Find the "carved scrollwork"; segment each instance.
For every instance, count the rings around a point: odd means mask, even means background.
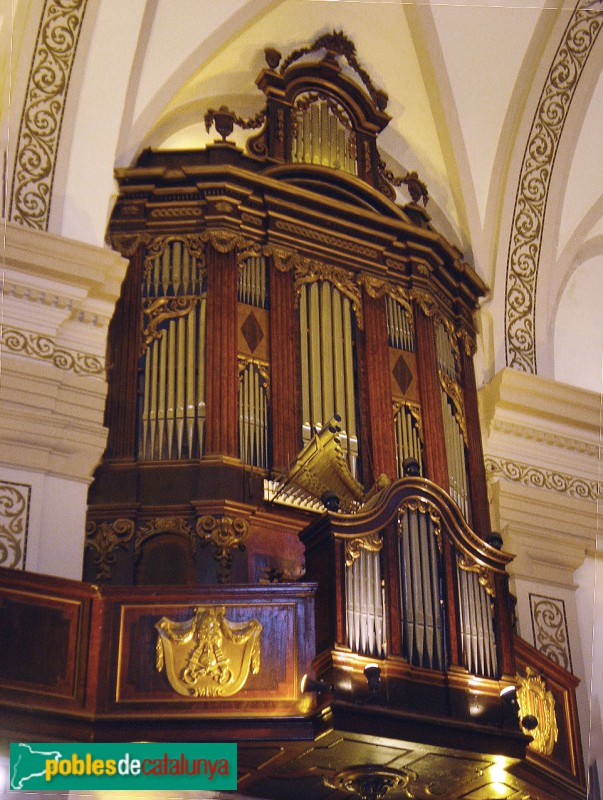
[[[298,293],[302,286],[319,281],[327,281],[331,283],[345,296],[350,300],[356,316],[356,320],[359,328],[363,329],[363,320],[362,301],[360,289],[355,277],[354,273],[313,259],[303,258],[295,265],[294,288]]]
[[[161,297],[146,301],[142,308],[147,323],[142,332],[141,355],[143,355],[151,342],[162,338],[163,332],[159,327],[167,320],[186,316],[192,311],[199,299],[198,297],[178,296],[174,297]]]
[[[398,509],[398,520],[406,511],[416,512],[429,515],[433,525],[433,532],[436,538],[439,550],[442,551],[441,522],[441,518],[436,508],[430,503],[417,498],[410,498],[402,502]],[[398,526],[398,533],[402,535],[402,528],[400,524]]]
[[[144,268],[144,278],[146,279],[153,267],[153,263],[155,259],[163,255],[169,245],[175,242],[182,242],[189,255],[197,259],[197,266],[200,271],[205,268],[205,244],[208,239],[201,234],[182,234],[180,235],[168,235],[153,237],[145,236],[146,252]]]
[[[112,522],[107,521],[98,524],[93,521],[89,521],[86,526],[86,548],[95,551],[94,563],[97,568],[95,579],[100,582],[108,581],[111,576],[111,567],[116,561],[116,551],[119,547],[124,548],[133,537],[135,532],[135,526],[133,520],[123,519],[118,519]]]
[[[479,583],[485,590],[489,596],[494,597],[496,596],[494,573],[486,567],[477,563],[471,558],[467,554],[459,553],[457,559],[458,568],[466,572],[473,572],[477,574]]]
[[[175,516],[169,516],[165,517],[157,517],[138,529],[135,541],[135,552],[138,557],[142,547],[149,538],[165,533],[174,533],[182,536],[188,538],[193,552],[196,542],[194,532],[192,527],[184,518]]]
[[[206,515],[197,520],[196,527],[196,533],[201,545],[211,544],[214,558],[218,564],[217,574],[220,583],[229,583],[231,574],[234,551],[244,551],[249,534],[248,523],[243,519],[226,516],[219,518],[210,515]]]
[[[457,382],[441,370],[439,372],[440,383],[443,390],[452,402],[454,413],[454,417],[462,433],[466,445],[467,443],[467,428],[464,409],[464,402],[461,388]]]
[[[237,360],[238,364],[238,373],[239,381],[242,381],[244,371],[250,364],[254,365],[262,378],[267,399],[270,400],[270,389],[271,385],[269,364],[266,362],[255,358],[239,356]]]
[[[345,546],[345,563],[346,567],[350,567],[360,556],[360,552],[363,550],[370,553],[375,553],[380,552],[383,546],[383,542],[378,533],[373,533],[368,536],[360,537],[346,541]]]

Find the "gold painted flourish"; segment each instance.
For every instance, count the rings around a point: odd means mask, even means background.
[[[86,526],[86,548],[95,551],[94,565],[98,568],[94,579],[101,582],[109,581],[111,574],[111,566],[115,563],[116,557],[115,551],[120,547],[125,548],[126,544],[133,538],[135,530],[134,521],[126,519],[118,519],[112,522],[103,522],[99,524],[93,521],[89,521]]]
[[[233,518],[226,516],[219,518],[210,515],[206,515],[197,520],[196,532],[202,545],[212,544],[213,556],[218,563],[218,578],[220,583],[229,583],[232,569],[233,552],[237,550],[241,551],[245,550],[245,544],[249,535],[248,523],[243,518]]]
[[[193,618],[183,622],[162,618],[155,626],[158,632],[156,647],[156,668],[159,673],[165,668],[170,685],[179,694],[187,697],[204,698],[229,697],[239,692],[247,681],[249,674],[258,674],[260,667],[260,637],[263,627],[255,618],[243,623],[230,622],[225,618],[226,610],[224,606],[193,607]]]
[[[345,542],[345,563],[346,567],[350,567],[360,556],[360,552],[364,550],[370,553],[375,553],[380,552],[383,546],[383,542],[378,533],[374,533],[368,536],[360,537]]]
[[[160,339],[163,335],[164,329],[159,329],[160,325],[168,320],[186,316],[192,311],[199,299],[198,297],[190,296],[163,297],[163,296],[145,302],[143,306],[143,313],[148,323],[142,332],[141,356],[143,355],[151,342]]]
[[[104,360],[92,354],[76,351],[60,346],[50,337],[30,331],[20,330],[13,328],[3,327],[0,336],[0,345],[10,351],[22,356],[43,360],[52,363],[56,368],[84,375],[103,375],[105,368]]]
[[[53,181],[62,123],[71,72],[88,0],[45,0],[30,69],[18,136],[11,192],[9,215],[10,221],[45,232],[48,227]]]
[[[516,481],[528,486],[567,494],[574,497],[593,500],[597,499],[601,492],[601,487],[598,482],[515,461],[487,456],[485,460],[486,472],[489,479],[500,476],[512,481]]]
[[[578,1],[554,57],[533,119],[524,154],[513,215],[507,265],[505,299],[506,365],[531,374],[537,374],[535,328],[536,288],[547,201],[557,150],[575,91],[588,58],[593,49],[603,23],[602,10],[587,0]]]
[[[1,481],[0,486],[0,566],[8,568],[21,569],[25,568],[25,552],[28,530],[29,503],[31,491],[31,485]]]

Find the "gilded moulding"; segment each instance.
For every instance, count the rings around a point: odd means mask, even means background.
[[[0,337],[0,345],[8,351],[21,356],[47,361],[57,368],[83,375],[103,375],[105,370],[104,360],[94,355],[73,350],[60,346],[50,337],[30,331],[26,331],[13,328],[3,327]]]
[[[165,668],[170,685],[180,695],[197,698],[211,698],[228,697],[238,693],[244,686],[250,674],[258,674],[260,667],[260,640],[262,625],[255,619],[244,622],[230,622],[225,618],[226,610],[225,606],[199,606],[192,609],[194,617],[184,622],[174,621],[163,617],[155,626],[158,632],[156,647],[156,668],[159,673]]]
[[[86,526],[86,548],[95,551],[94,563],[97,568],[95,580],[102,582],[108,581],[111,576],[111,566],[116,562],[116,555],[115,551],[119,548],[125,548],[128,542],[133,538],[135,531],[134,521],[126,519],[118,519],[112,522],[103,522],[99,524],[93,521],[89,521]]]
[[[226,516],[219,518],[209,515],[205,515],[197,520],[196,527],[196,532],[201,544],[206,545],[211,543],[214,557],[218,564],[217,572],[220,583],[229,583],[231,574],[233,557],[233,551],[244,551],[249,534],[249,528],[247,522],[241,518],[233,518]]]
[[[28,79],[17,141],[10,201],[9,218],[13,222],[43,231],[48,229],[52,190],[62,123],[71,74],[88,0],[46,0],[42,12]]]
[[[535,717],[538,721],[537,727],[532,730],[522,729],[524,733],[533,737],[529,747],[544,755],[550,756],[558,739],[558,729],[555,710],[555,700],[551,691],[547,689],[544,679],[530,666],[525,666],[525,677],[516,675],[517,691],[517,696],[520,712],[520,718],[530,715]]]
[[[512,219],[507,265],[505,298],[506,366],[537,375],[536,342],[535,337],[536,289],[548,194],[554,169],[556,155],[575,91],[585,65],[600,32],[603,21],[603,14],[588,0],[579,0],[574,10],[551,64],[533,119],[523,158]]]

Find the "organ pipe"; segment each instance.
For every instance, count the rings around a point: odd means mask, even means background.
[[[370,539],[365,543],[357,542],[352,556],[348,548],[345,577],[346,583],[346,623],[349,647],[354,652],[375,657],[385,657],[387,648],[386,639],[386,623],[384,597],[380,555],[382,544],[381,540]]]
[[[190,255],[182,241],[169,242],[162,254],[149,260],[142,287],[143,309],[147,323],[142,360],[143,374],[139,449],[139,458],[146,460],[173,460],[196,457],[203,452],[203,441],[205,410],[205,314],[206,302],[202,280],[204,273],[197,258]]]
[[[486,589],[480,580],[478,572],[470,566],[459,556],[457,563],[458,586],[462,648],[464,663],[469,672],[482,677],[498,678],[498,670],[496,648],[491,609],[491,601]]]
[[[354,131],[347,111],[331,98],[305,94],[298,98],[294,110],[294,122],[291,152],[292,163],[309,163],[332,167],[356,175],[358,170],[355,155]]]
[[[301,287],[300,308],[300,342],[302,389],[302,436],[305,445],[314,433],[337,413],[341,418],[341,445],[346,454],[351,474],[356,475],[358,453],[358,436],[356,420],[356,396],[352,310],[350,300],[329,282],[317,281]]]

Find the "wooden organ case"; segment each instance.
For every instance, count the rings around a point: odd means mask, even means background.
[[[151,640],[149,632],[128,644],[127,637],[151,612],[134,608],[132,598],[166,598],[165,622],[154,622],[162,646],[169,647],[171,625],[188,623],[199,638],[208,620],[242,631],[252,615],[245,680],[222,699],[207,682],[183,685],[183,676],[152,673],[150,688],[128,673],[118,687],[123,701],[158,702],[163,714],[197,719],[199,737],[226,736],[225,718],[246,717],[251,728],[233,724],[232,737],[266,739],[240,748],[241,790],[261,797],[322,798],[403,796],[460,798],[521,797],[583,797],[580,745],[572,739],[575,712],[565,730],[566,761],[556,771],[542,760],[535,780],[524,763],[529,737],[501,691],[517,682],[505,555],[490,528],[473,363],[476,307],[486,288],[455,247],[433,228],[425,208],[428,190],[415,173],[398,176],[386,168],[376,144],[388,122],[387,99],[358,62],[353,44],[341,33],[331,33],[285,57],[270,48],[257,83],[266,105],[253,119],[243,119],[226,107],[208,111],[206,121],[221,137],[203,150],[142,152],[134,167],[116,170],[120,191],[109,225],[109,242],[131,262],[110,331],[108,354],[107,451],[90,488],[84,576],[109,598],[129,598],[119,652],[136,653]],[[244,152],[228,139],[235,125],[251,131]],[[305,694],[298,684],[305,670],[318,682]],[[272,591],[277,611],[261,605]],[[295,663],[287,663],[287,647],[295,649]],[[407,189],[411,202],[396,202]],[[286,718],[297,720],[287,735]]]

